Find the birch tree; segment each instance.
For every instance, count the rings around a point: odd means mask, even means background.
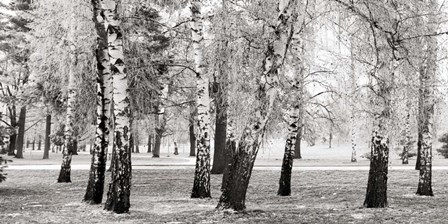
[[[108,48],[108,38],[106,29],[107,25],[101,1],[97,0],[92,0],[91,3],[93,7],[93,22],[94,20],[97,36],[97,45],[95,50],[97,63],[97,115],[95,140],[94,145],[88,183],[84,200],[85,201],[92,204],[98,204],[102,202],[102,200],[104,189],[104,182],[106,167],[107,155],[107,151],[109,143],[109,139],[110,123],[112,119],[111,106],[113,96],[112,81]]]
[[[123,36],[120,15],[118,11],[118,5],[122,2],[119,0],[105,0],[101,2],[104,10],[105,23],[107,24],[106,32],[107,30],[108,51],[111,69],[111,73],[113,77],[113,100],[114,104],[113,109],[115,122],[114,129],[114,143],[113,150],[115,155],[111,172],[111,181],[107,195],[107,199],[105,205],[105,209],[118,213],[128,213],[130,205],[131,171],[132,173],[131,160],[131,155],[129,145],[129,102],[127,98],[127,93],[128,83],[125,68],[125,64],[123,50]]]
[[[58,179],[59,183],[67,182],[71,182],[71,169],[72,151],[75,145],[75,141],[73,133],[75,110],[74,106],[75,102],[76,92],[75,74],[73,69],[75,61],[75,52],[76,48],[74,45],[74,37],[76,28],[75,21],[75,16],[73,11],[70,16],[70,25],[69,30],[67,34],[67,38],[70,55],[70,61],[68,65],[68,83],[67,106],[65,120],[64,141],[64,145],[62,163],[60,173]],[[75,10],[74,8],[71,10]]]
[[[291,42],[291,37],[293,33],[293,29],[297,16],[296,6],[298,2],[293,0],[286,1],[280,0],[277,6],[277,19],[273,28],[273,38],[267,43],[262,71],[258,79],[258,89],[256,95],[257,104],[254,115],[250,117],[247,125],[244,130],[239,142],[238,147],[234,153],[231,165],[229,164],[227,177],[223,182],[222,194],[217,207],[220,209],[228,209],[241,210],[245,209],[245,201],[246,193],[255,160],[264,134],[267,121],[270,116],[274,102],[278,92],[278,74],[283,65],[287,51]]]
[[[303,114],[304,94],[303,90],[305,73],[306,72],[304,57],[305,46],[303,37],[303,32],[306,22],[305,17],[308,6],[301,1],[298,1],[297,6],[299,13],[299,18],[294,25],[294,32],[291,38],[290,57],[287,62],[291,68],[292,66],[290,73],[292,73],[290,83],[292,84],[290,93],[287,93],[288,101],[286,108],[285,120],[286,120],[288,129],[286,139],[285,150],[282,164],[281,173],[277,194],[281,196],[289,196],[291,193],[291,176],[293,164],[293,160],[295,156],[296,144],[300,144],[300,141],[297,141],[297,137],[301,137],[302,125]]]
[[[366,23],[373,40],[372,48],[374,64],[369,76],[372,77],[370,87],[375,94],[370,100],[373,107],[374,124],[370,146],[370,167],[364,206],[369,208],[376,207],[383,207],[387,206],[387,180],[389,156],[389,139],[392,110],[392,97],[394,85],[394,78],[398,69],[400,57],[398,36],[391,34],[399,28],[393,24],[398,23],[398,18],[394,11],[392,3],[384,4],[373,4],[364,1],[360,2],[347,2],[340,0],[334,0],[345,7],[359,18]],[[388,20],[383,20],[380,15],[387,12],[389,16]],[[366,5],[367,12],[363,11],[362,4]],[[371,13],[375,10],[375,14]]]
[[[433,196],[432,187],[432,146],[434,131],[434,123],[435,87],[434,87],[437,68],[437,41],[436,37],[432,36],[423,38],[423,52],[426,52],[426,56],[420,72],[420,84],[421,88],[420,90],[421,98],[419,106],[419,136],[421,136],[420,168],[419,181],[418,185],[417,194],[420,195]],[[428,29],[429,33],[436,33],[437,29],[436,15],[429,13],[423,17],[424,23]],[[427,0],[423,2],[429,10],[429,12],[437,12],[437,0]]]
[[[210,188],[210,108],[209,85],[209,80],[204,70],[205,64],[203,57],[203,16],[201,12],[203,5],[202,0],[192,0],[190,8],[192,17],[191,28],[195,69],[196,75],[196,89],[197,115],[197,139],[196,144],[197,148],[195,173],[193,187],[191,197],[194,198],[206,198],[211,197]]]

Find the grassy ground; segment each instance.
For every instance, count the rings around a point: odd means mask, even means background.
[[[448,206],[448,186],[447,171],[433,171],[435,197],[420,197],[415,195],[418,179],[417,171],[390,171],[389,180],[389,207],[384,209],[362,209],[368,171],[298,171],[293,174],[293,195],[289,197],[276,196],[277,184],[279,175],[279,171],[254,171],[248,191],[246,203],[248,210],[242,213],[234,213],[214,210],[220,195],[219,189],[222,175],[212,175],[212,199],[189,199],[194,170],[136,170],[133,174],[133,182],[130,214],[118,215],[103,211],[103,205],[88,205],[81,202],[87,182],[87,171],[72,171],[72,184],[59,184],[55,182],[58,171],[48,170],[34,171],[8,170],[8,180],[0,185],[0,223],[172,223],[445,223],[448,218],[448,213],[445,213]]]

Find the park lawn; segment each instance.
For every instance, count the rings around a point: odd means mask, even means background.
[[[103,210],[103,205],[89,205],[81,202],[87,182],[88,171],[72,171],[72,184],[56,184],[58,171],[52,170],[31,171],[27,170],[8,170],[8,180],[0,184],[0,223],[172,223],[445,223],[448,218],[446,210],[448,206],[448,184],[447,171],[434,171],[433,176],[434,197],[421,197],[415,195],[419,174],[414,170],[390,171],[389,180],[389,207],[384,209],[366,209],[362,207],[368,172],[364,171],[297,171],[293,173],[293,195],[289,197],[280,197],[276,195],[279,171],[254,171],[246,199],[247,211],[239,213],[228,211],[214,211],[220,195],[220,186],[222,175],[212,175],[212,199],[190,199],[189,195],[192,187],[194,169],[184,169],[180,170],[134,170],[130,214],[117,215]]]

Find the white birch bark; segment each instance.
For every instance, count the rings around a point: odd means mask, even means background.
[[[100,0],[92,0],[93,12],[93,18],[95,25],[97,36],[97,47],[96,51],[97,69],[97,119],[96,134],[95,138],[88,184],[84,198],[84,201],[94,204],[98,204],[102,202],[104,187],[105,169],[107,157],[107,152],[109,143],[110,123],[112,119],[111,108],[111,104],[113,96],[113,82],[110,69],[110,65],[108,49],[107,32],[106,33],[107,26],[106,19],[102,16],[104,11],[101,7]]]
[[[203,58],[203,17],[201,13],[203,6],[202,0],[191,0],[191,6],[192,20],[191,25],[193,48],[193,55],[195,66],[196,77],[197,115],[197,125],[196,142],[197,146],[196,163],[194,182],[191,198],[200,198],[211,197],[210,192],[210,113],[209,81],[208,75],[204,73],[205,62]]]
[[[75,140],[73,136],[74,117],[75,115],[74,105],[76,96],[76,87],[74,69],[74,64],[76,59],[75,52],[76,48],[74,44],[74,37],[76,28],[75,21],[75,16],[73,11],[70,16],[70,25],[69,30],[67,34],[67,38],[69,46],[69,55],[70,60],[67,67],[69,80],[68,81],[67,106],[65,121],[64,140],[63,155],[61,168],[60,173],[58,178],[58,182],[71,182],[71,171],[72,151],[74,148],[74,142]]]
[[[432,185],[432,145],[434,130],[434,114],[435,98],[434,94],[435,88],[435,79],[437,71],[437,39],[434,37],[425,37],[424,41],[423,51],[426,57],[423,65],[423,69],[421,69],[420,80],[422,83],[423,89],[421,93],[422,95],[421,116],[419,125],[420,127],[422,137],[421,142],[421,146],[420,167],[419,182],[417,192],[418,195],[433,196]],[[426,15],[423,17],[424,23],[429,29],[431,33],[435,33],[437,30],[437,21],[434,15]],[[430,11],[437,11],[437,6],[438,4],[436,0],[426,0],[425,3],[429,10]]]
[[[351,146],[352,150],[351,157],[351,162],[357,162],[356,151],[356,121],[355,116],[356,118],[355,104],[357,87],[356,76],[355,58],[354,51],[354,46],[351,46],[351,52],[350,56],[351,64],[350,69],[351,67],[350,76],[351,83],[350,98],[350,126]]]
[[[103,0],[102,6],[108,27],[107,26],[108,40],[108,49],[113,80],[113,88],[114,116],[115,120],[114,131],[114,165],[111,171],[112,176],[107,195],[107,200],[105,204],[105,209],[114,211],[116,213],[125,213],[129,211],[130,203],[131,171],[132,173],[131,162],[131,155],[129,147],[130,124],[128,95],[127,91],[128,87],[127,74],[126,76],[123,48],[123,36],[120,17],[118,10],[118,5],[121,0]]]

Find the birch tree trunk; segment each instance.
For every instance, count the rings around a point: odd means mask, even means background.
[[[74,23],[75,17],[73,12],[70,18],[70,27],[68,32],[67,37],[69,43],[70,53],[70,60],[68,66],[69,78],[68,85],[67,108],[65,120],[64,141],[64,148],[62,153],[63,155],[61,168],[58,180],[59,183],[67,182],[71,182],[71,165],[72,155],[73,149],[75,145],[75,140],[73,134],[75,111],[74,107],[76,95],[76,89],[74,73],[75,54],[74,50],[77,48],[74,44],[74,35],[76,28]]]
[[[354,46],[349,47],[351,50],[350,55],[351,65],[350,78],[352,82],[351,81],[350,102],[350,122],[351,128],[350,126],[351,146],[352,150],[351,157],[351,162],[357,162],[356,151],[356,124],[355,117],[356,113],[355,108],[355,98],[357,89],[356,74],[355,59],[354,50]],[[354,41],[353,38],[351,38],[351,41]]]
[[[198,133],[196,133],[197,139],[196,144],[197,148],[195,174],[191,198],[211,198],[210,189],[210,111],[209,82],[208,76],[204,73],[205,62],[203,58],[203,20],[201,12],[203,4],[201,0],[192,0],[190,9],[192,14],[192,20],[191,25],[194,59],[196,75],[197,119],[197,127]]]
[[[129,126],[130,122],[129,113],[129,105],[127,89],[128,89],[128,83],[125,71],[125,66],[123,48],[123,36],[120,17],[118,10],[118,5],[122,2],[119,0],[104,0],[102,3],[102,9],[104,9],[104,17],[106,18],[108,39],[108,49],[109,57],[113,79],[113,100],[114,104],[113,109],[115,122],[114,129],[114,145],[113,149],[115,154],[114,164],[111,170],[111,181],[107,195],[107,199],[105,205],[105,209],[118,213],[128,213],[130,206],[130,194],[132,169],[131,164],[131,154],[129,150]]]
[[[45,137],[44,150],[43,159],[49,159],[50,143],[51,125],[51,114],[48,110],[47,112],[46,121]],[[39,141],[38,150],[40,150],[40,144],[41,140],[39,135]]]
[[[409,163],[408,158],[409,160],[409,152],[412,146],[411,141],[412,140],[411,133],[411,114],[410,116],[411,104],[410,95],[408,95],[407,106],[406,104],[407,109],[407,113],[405,119],[405,145],[403,146],[402,159],[402,164],[407,164]]]
[[[159,98],[160,98],[160,102],[158,106],[158,111],[156,115],[155,116],[155,143],[153,152],[153,158],[159,158],[160,156],[161,141],[163,137],[163,135],[166,131],[166,127],[168,119],[167,115],[167,111],[164,105],[163,100],[167,99],[168,98],[169,88],[169,84],[165,84],[161,90],[161,92]]]
[[[287,113],[288,132],[282,166],[281,171],[281,175],[279,183],[279,188],[277,194],[281,196],[289,196],[291,193],[291,178],[293,163],[294,150],[296,141],[297,133],[299,130],[299,104],[295,104]]]
[[[369,174],[364,207],[371,208],[380,208],[388,206],[387,197],[387,188],[389,153],[389,138],[388,133],[390,130],[390,122],[392,110],[391,103],[391,97],[395,73],[399,62],[396,60],[390,60],[391,57],[386,50],[380,48],[377,49],[379,56],[377,75],[376,81],[377,83],[377,88],[376,92],[378,95],[372,101],[376,110],[375,112],[374,127],[370,146],[371,150],[371,154]]]
[[[434,132],[434,112],[435,98],[434,94],[435,78],[437,71],[437,39],[434,37],[426,37],[424,40],[424,45],[423,50],[427,55],[420,74],[420,81],[423,88],[421,94],[421,109],[420,107],[421,114],[419,126],[421,133],[421,143],[420,166],[419,182],[417,192],[418,195],[433,196],[432,185],[432,144]],[[432,33],[436,32],[436,26],[437,22],[434,17],[435,16],[427,15],[425,19],[426,27],[427,25]],[[427,0],[426,3],[430,11],[437,11],[437,1],[433,0]]]
[[[298,3],[300,19],[297,20],[296,27],[298,27],[292,36],[290,50],[290,56],[287,61],[287,63],[291,64],[292,70],[292,85],[291,92],[287,96],[287,102],[290,102],[286,111],[286,120],[288,125],[288,129],[283,160],[282,164],[280,180],[279,181],[279,187],[277,193],[280,196],[289,196],[291,193],[291,178],[293,163],[295,148],[296,150],[297,137],[301,137],[301,133],[303,104],[304,92],[304,85],[303,85],[305,74],[305,62],[304,64],[305,47],[302,30],[305,23],[305,13],[306,7],[300,3]]]
[[[152,142],[152,138],[153,134],[151,133],[149,133],[148,136],[147,151],[147,153],[151,153]]]
[[[97,123],[94,145],[92,152],[91,166],[90,168],[88,184],[84,198],[84,201],[91,204],[100,204],[102,201],[104,189],[104,184],[107,156],[107,151],[109,144],[109,133],[110,129],[109,125],[111,117],[111,106],[113,95],[111,69],[108,51],[108,42],[106,28],[107,26],[104,15],[104,11],[101,7],[100,0],[93,0],[91,1],[93,8],[93,20],[95,23],[97,38],[96,61],[97,59],[97,118],[96,125]]]
[[[264,134],[267,121],[270,116],[272,109],[278,90],[278,73],[283,64],[291,39],[296,18],[297,18],[296,8],[297,0],[281,0],[278,4],[278,17],[274,31],[274,36],[273,41],[268,42],[267,48],[259,82],[259,87],[256,94],[256,99],[258,103],[256,107],[254,116],[249,118],[248,124],[245,128],[238,144],[238,148],[233,156],[233,160],[228,172],[227,179],[223,181],[224,186],[217,208],[222,209],[245,210],[245,203],[246,193],[255,160]]]

